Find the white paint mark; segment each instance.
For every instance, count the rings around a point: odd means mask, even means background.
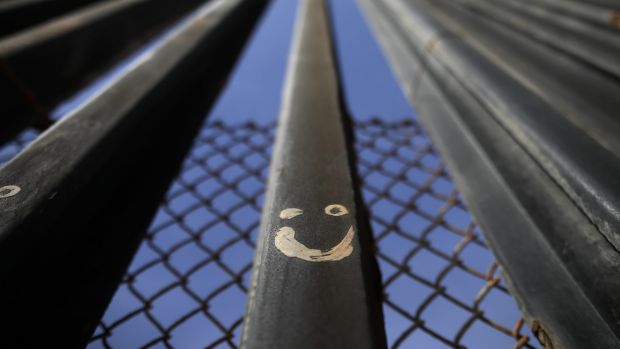
[[[18,194],[21,190],[22,189],[18,186],[14,185],[9,185],[1,187],[0,188],[0,198],[6,198],[14,196]]]
[[[295,232],[293,228],[289,227],[282,227],[276,232],[275,241],[275,246],[285,255],[289,257],[299,258],[304,260],[313,262],[336,261],[340,260],[348,256],[352,253],[353,249],[352,243],[355,232],[352,225],[350,226],[344,238],[335,246],[326,251],[309,248],[295,239]],[[324,212],[329,215],[334,216],[341,216],[349,213],[345,206],[338,204],[333,204],[325,207]],[[303,214],[303,210],[296,208],[288,208],[281,211],[279,217],[282,219],[290,219],[299,215]]]
[[[333,204],[326,207],[325,208],[325,213],[332,216],[340,216],[345,215],[349,213],[347,209],[343,205],[337,204]]]
[[[292,218],[300,215],[303,214],[303,210],[296,208],[288,208],[281,211],[279,217],[282,219],[290,219]]]
[[[334,247],[324,252],[318,249],[312,249],[307,247],[295,239],[295,230],[289,227],[283,227],[277,231],[275,239],[275,245],[285,256],[299,258],[307,261],[314,262],[337,261],[345,258],[351,254],[353,250],[352,242],[355,234],[353,227],[351,226],[343,239]]]

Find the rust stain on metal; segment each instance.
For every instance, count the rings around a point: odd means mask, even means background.
[[[0,58],[0,73],[6,77],[10,81],[11,81],[18,92],[35,113],[42,118],[47,119],[48,114],[48,110],[38,99],[35,92],[29,87],[27,83],[22,80],[5,59]]]
[[[620,11],[616,10],[610,12],[610,20],[612,27],[616,29],[620,29]]]
[[[524,347],[528,343],[529,339],[527,336],[522,336],[524,337],[520,337],[520,338],[517,342],[514,347],[514,349],[520,349]]]
[[[555,349],[555,348],[550,337],[547,332],[544,328],[538,321],[534,321],[532,327],[532,331],[534,334],[538,339],[545,349]]]

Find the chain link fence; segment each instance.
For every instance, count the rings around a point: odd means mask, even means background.
[[[186,159],[181,172],[169,190],[125,276],[87,348],[237,348],[239,342],[267,174],[276,125],[250,123],[230,125],[214,121],[205,126]],[[521,319],[520,314],[500,275],[498,266],[454,188],[430,141],[416,121],[409,119],[390,123],[374,119],[355,123],[356,149],[364,199],[368,209],[376,244],[376,254],[382,274],[384,291],[383,305],[389,348],[540,348]],[[0,151],[0,163],[7,160],[35,137],[37,133],[26,133]]]
[[[539,347],[522,320],[514,300],[502,281],[497,264],[449,178],[445,168],[419,124],[412,120],[390,123],[372,120],[355,124],[356,148],[358,156],[358,172],[362,180],[364,201],[368,209],[376,244],[376,253],[383,279],[384,297],[384,309],[389,348],[535,348]]]

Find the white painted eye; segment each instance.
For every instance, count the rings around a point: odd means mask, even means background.
[[[290,219],[292,218],[300,215],[303,214],[303,210],[296,208],[288,208],[283,210],[282,210],[279,215],[280,218],[283,219]]]
[[[21,190],[22,189],[18,186],[12,185],[8,185],[6,186],[0,187],[0,198],[6,198],[17,195]]]
[[[326,207],[325,208],[325,213],[332,216],[340,216],[345,215],[349,213],[347,209],[343,205],[337,204],[333,204]]]

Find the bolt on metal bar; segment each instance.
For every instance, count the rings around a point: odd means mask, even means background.
[[[359,1],[388,57],[402,87],[442,154],[465,199],[507,275],[507,280],[532,329],[547,348],[617,348],[620,344],[620,330],[614,311],[620,307],[618,268],[620,264],[620,255],[608,238],[566,190],[567,183],[558,183],[557,174],[540,162],[540,154],[532,150],[532,145],[546,144],[570,161],[582,158],[583,149],[570,153],[552,145],[556,139],[583,147],[578,141],[584,134],[570,138],[562,130],[556,138],[546,137],[530,139],[523,145],[521,135],[513,133],[514,126],[521,124],[525,132],[540,131],[540,125],[532,120],[554,120],[555,128],[566,130],[567,121],[546,106],[549,101],[527,91],[524,85],[535,90],[542,90],[535,77],[527,83],[507,72],[530,68],[540,61],[525,56],[521,61],[490,59],[484,53],[500,51],[491,43],[502,46],[501,39],[509,41],[498,32],[481,30],[483,23],[469,19],[469,25],[456,30],[447,25],[448,20],[460,23],[468,18],[458,16],[438,2],[422,1]],[[503,108],[499,108],[489,101],[494,98],[502,100]],[[524,49],[525,40],[515,42],[515,49]],[[590,174],[600,170],[599,166],[585,168]],[[594,151],[588,154],[593,160],[602,154]],[[616,159],[604,165],[614,166]],[[495,40],[484,41],[484,35]]]
[[[65,347],[79,347],[87,342],[122,276],[168,185],[165,177],[172,177],[208,109],[222,88],[243,45],[268,1],[245,0],[217,0],[205,4],[125,68],[115,79],[95,93],[93,97],[56,124],[0,169],[0,260],[0,284],[8,286],[0,288],[0,320],[6,325],[1,343],[13,343],[36,329],[38,336],[29,339],[29,344],[61,344]]]
[[[3,115],[3,124],[0,130],[0,144],[10,140],[25,127],[32,126],[44,129],[53,123],[49,119],[51,111],[63,100],[69,97],[104,73],[116,63],[160,33],[168,25],[199,5],[205,0],[191,0],[179,2],[173,2],[166,0],[109,0],[99,2],[5,37],[0,40],[0,93],[2,100],[0,111]]]
[[[373,309],[380,306],[379,294],[373,291],[380,286],[378,275],[371,275],[368,259],[372,258],[363,242],[366,234],[356,199],[345,132],[343,109],[339,99],[339,82],[330,35],[330,28],[325,1],[303,0],[300,4],[294,38],[289,60],[289,65],[263,215],[241,344],[243,348],[379,348],[385,346],[382,321]]]

